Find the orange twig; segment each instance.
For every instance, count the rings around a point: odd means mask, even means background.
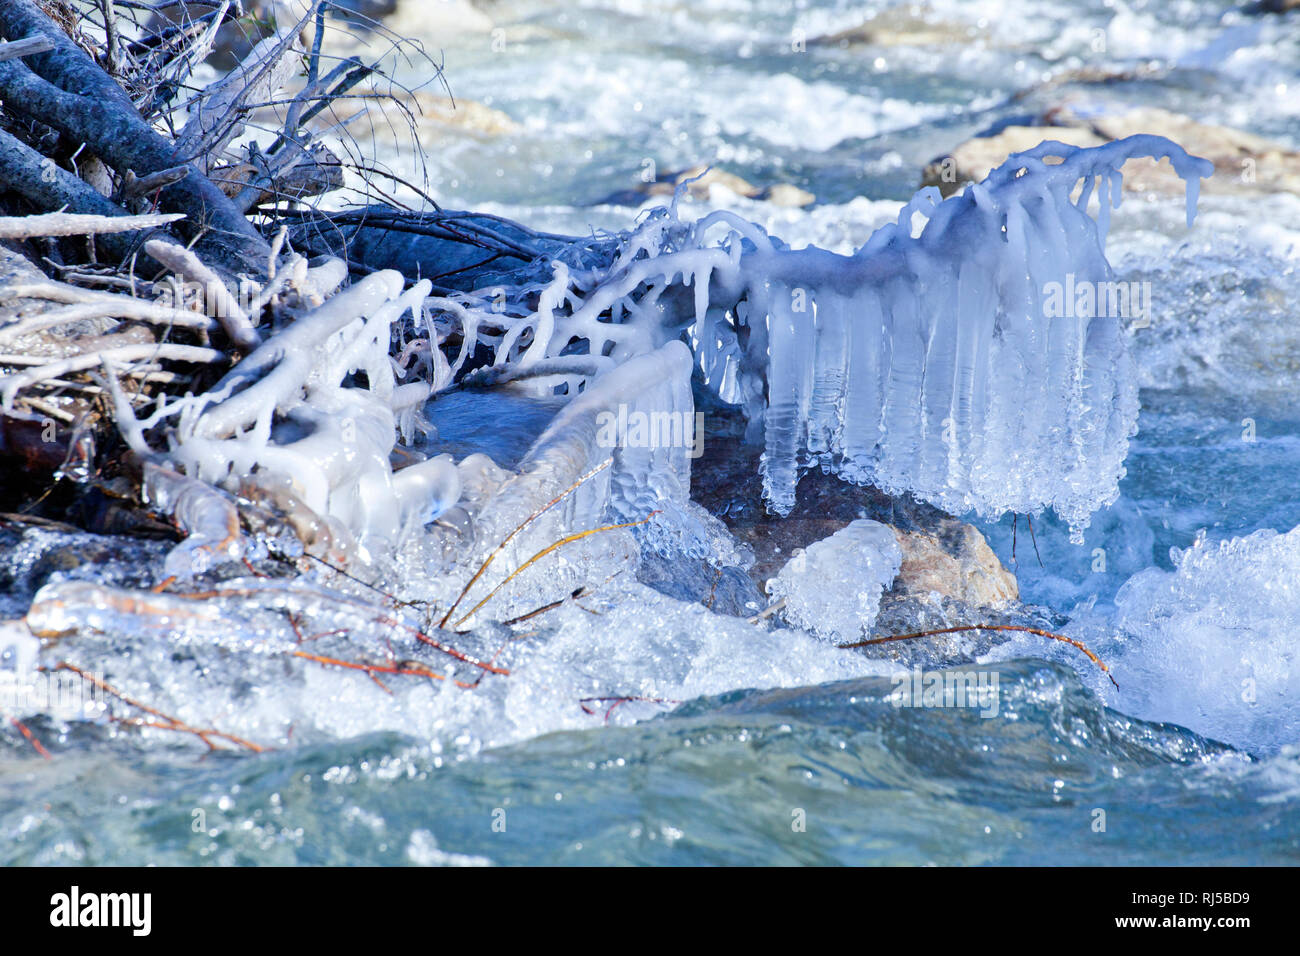
[[[612,456],[580,477],[557,496],[530,515],[498,544],[467,583],[438,624],[439,629],[443,629],[452,615],[474,585],[510,541],[543,515],[600,472],[611,465],[613,461]]]
[[[373,622],[407,631],[418,640],[460,661],[490,672],[508,676],[510,671],[495,667],[439,641],[415,626],[389,616],[381,609],[354,599],[323,593],[313,595],[321,600],[327,600],[340,605],[357,609],[366,613]],[[229,588],[179,593],[175,596],[193,600],[201,600],[222,597],[253,597],[259,595],[260,591],[244,588]]]
[[[522,564],[495,587],[473,608],[458,620],[455,625],[458,629],[462,625],[489,601],[507,584],[522,572],[542,558],[563,546],[601,532],[633,527],[646,523],[661,512],[655,511],[643,519],[637,521],[598,527],[566,536],[539,551]]]
[[[963,625],[870,639],[837,646],[843,649],[848,649],[959,632],[984,630],[995,631],[1013,631],[1030,633],[1072,645],[1082,652],[1102,670],[1118,691],[1119,686],[1110,672],[1110,668],[1083,643],[1067,636],[1032,627],[1019,625]]]
[[[50,753],[33,734],[21,721],[14,717],[6,715],[13,726],[19,730],[19,731],[30,744],[43,758],[48,760],[53,758]]]
[[[446,676],[438,673],[414,661],[402,661],[391,665],[369,664],[309,653],[304,651],[294,651],[291,655],[326,666],[332,666],[364,672],[378,683],[387,692],[387,687],[377,680],[375,674],[383,674],[399,676],[421,676],[432,680],[443,681],[447,680]],[[453,680],[457,686],[468,689],[476,686],[457,680]]]
[[[132,698],[121,692],[104,680],[66,661],[60,661],[54,669],[69,671],[107,693],[157,719],[157,723],[139,718],[109,718],[119,723],[152,727],[189,733],[198,737],[212,750],[220,749],[208,738],[215,737],[257,753],[264,752],[265,748],[245,739],[210,728],[196,728]]]
[[[588,703],[603,703],[612,702],[604,716],[604,721],[607,725],[615,709],[623,704],[630,702],[646,702],[660,704],[680,704],[679,700],[638,696],[605,696],[583,698],[579,700],[579,704],[584,713],[595,716],[597,710],[587,707]]]

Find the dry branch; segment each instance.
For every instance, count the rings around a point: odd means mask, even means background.
[[[0,62],[0,95],[6,108],[51,127],[75,142],[84,143],[101,159],[123,175],[129,170],[141,178],[182,164],[172,143],[154,130],[142,117],[128,94],[30,0],[6,0],[0,7],[0,29],[10,40],[33,37],[50,39],[53,48],[22,60]],[[231,265],[262,272],[269,248],[255,228],[211,181],[201,175],[189,175],[164,189],[159,196],[164,207],[188,214],[189,224],[205,244]],[[73,205],[73,211],[113,214]]]
[[[35,237],[46,237],[86,235],[90,236],[113,233],[137,231],[161,227],[184,218],[184,214],[150,214],[134,216],[107,216],[71,213],[50,213],[17,217],[0,217],[0,239],[23,240]]]
[[[12,42],[0,43],[0,63],[47,51],[53,48],[53,43],[48,37],[32,37]]]
[[[165,343],[130,345],[91,352],[47,363],[21,372],[0,376],[0,407],[10,408],[18,391],[36,384],[69,374],[99,367],[105,359],[115,362],[126,363],[149,360],[172,360],[198,364],[208,364],[224,361],[226,357],[221,351],[203,347]]]

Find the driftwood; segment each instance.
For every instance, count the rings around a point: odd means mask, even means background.
[[[220,28],[241,29],[248,5],[221,0],[182,10],[171,23],[151,19],[158,6],[117,0],[0,0],[0,425],[46,444],[44,478],[84,432],[96,438],[85,474],[123,468],[122,443],[140,449],[147,431],[155,449],[189,394],[203,394],[241,354],[290,342],[302,317],[325,306],[350,277],[349,261],[335,256],[331,243],[299,242],[302,225],[335,233],[359,224],[369,263],[401,250],[378,241],[383,231],[403,240],[444,237],[449,245],[430,259],[423,249],[403,251],[416,272],[450,255],[450,272],[491,259],[491,268],[518,269],[565,243],[488,216],[443,211],[419,187],[379,167],[347,132],[347,120],[332,109],[360,83],[384,76],[376,64],[322,54],[327,31],[324,0],[287,0],[270,8],[279,19],[243,51],[232,73],[198,90],[191,73],[213,53]],[[319,217],[311,210],[314,199],[344,188],[386,206],[372,217]],[[409,187],[435,210],[427,222],[376,187],[372,174]],[[29,444],[0,438],[0,473]],[[414,308],[399,333],[419,345],[419,308]],[[418,46],[391,35],[392,47],[422,57]],[[310,349],[294,361],[314,362]]]
[[[0,63],[0,96],[7,111],[13,111],[52,128],[73,141],[85,144],[114,169],[141,177],[183,165],[174,145],[144,121],[130,97],[71,38],[54,24],[32,0],[6,0],[0,7],[0,31],[11,40],[43,37],[53,43],[49,51]],[[265,268],[269,247],[256,229],[215,184],[202,175],[189,175],[160,190],[159,201],[164,208],[186,214],[194,238],[226,265],[257,272]],[[25,179],[39,179],[47,167],[42,156],[33,168],[27,169]],[[113,211],[84,209],[77,205],[74,211],[110,215]],[[23,194],[36,201],[40,195]]]
[[[12,42],[0,43],[0,63],[34,54],[45,52],[53,48],[53,42],[47,37],[32,37]]]
[[[120,217],[69,213],[52,213],[19,217],[0,217],[0,239],[25,239],[44,236],[49,237],[59,236],[92,235],[148,230],[164,226],[184,218],[183,214],[156,214]]]

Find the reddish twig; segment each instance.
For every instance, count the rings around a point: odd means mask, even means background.
[[[613,702],[604,713],[604,721],[607,725],[616,707],[631,702],[644,702],[660,704],[678,704],[682,702],[678,700],[630,695],[631,696],[603,696],[583,698],[579,700],[579,704],[584,713],[591,715],[596,715],[597,711],[587,706],[590,703],[600,703]]]
[[[210,728],[196,728],[124,694],[104,680],[66,661],[59,661],[54,670],[67,670],[121,701],[157,719],[157,722],[134,718],[109,717],[115,722],[138,726],[147,726],[193,734],[199,738],[212,750],[222,749],[214,744],[210,738],[218,738],[253,752],[261,753],[266,749],[245,739]]]
[[[467,583],[438,624],[439,629],[445,628],[452,615],[471,589],[509,542],[557,504],[562,501],[597,474],[612,464],[613,459],[609,458],[580,477],[557,496],[531,514],[502,540],[488,556]]]
[[[50,753],[27,727],[21,721],[14,717],[6,715],[13,726],[17,729],[39,755],[48,760],[53,758]]]
[[[848,649],[960,632],[984,630],[995,631],[1013,631],[1029,633],[1072,645],[1082,652],[1102,670],[1118,691],[1119,686],[1110,672],[1110,668],[1083,643],[1067,636],[1032,627],[1019,625],[984,625],[963,625],[870,639],[837,646],[843,649]]]
[[[563,546],[602,532],[638,526],[646,523],[661,512],[655,511],[646,517],[637,521],[603,526],[568,535],[540,550],[522,564],[495,587],[477,604],[456,622],[457,629],[486,604],[506,585],[521,573],[539,560]]]

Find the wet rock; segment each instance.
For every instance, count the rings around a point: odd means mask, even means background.
[[[758,187],[738,176],[717,167],[697,166],[684,170],[662,172],[653,181],[640,183],[631,188],[619,191],[601,200],[597,205],[640,205],[646,198],[656,196],[671,197],[679,186],[686,184],[689,195],[700,202],[712,199],[712,188],[717,186],[742,197],[763,200],[782,207],[796,208],[810,205],[816,201],[816,196],[792,184],[777,184],[766,187]]]
[[[948,154],[937,158],[924,168],[922,186],[937,186],[944,197],[957,193],[969,183],[983,181],[993,169],[1001,165],[1009,155],[1029,149],[1046,140],[1058,140],[1073,146],[1090,147],[1101,145],[1105,140],[1092,132],[1082,129],[1009,126],[992,136],[976,137],[961,144]]]
[[[791,184],[777,184],[769,187],[759,197],[774,205],[789,208],[800,208],[816,202],[816,197],[811,193]]]
[[[902,551],[902,564],[894,589],[897,596],[946,597],[976,606],[999,605],[1018,600],[1018,584],[1014,574],[1007,570],[976,528],[952,518],[941,519],[936,531],[895,531]]]
[[[1281,190],[1300,194],[1300,153],[1274,141],[1232,128],[1203,123],[1163,109],[1143,107],[1126,111],[1104,111],[1073,101],[1051,108],[1041,115],[1039,125],[1005,127],[993,135],[973,138],[928,165],[923,174],[923,185],[937,186],[945,197],[958,191],[968,182],[980,182],[1011,154],[1031,148],[1044,140],[1056,140],[1080,147],[1094,146],[1139,133],[1162,135],[1182,145],[1190,153],[1211,160],[1216,174],[1201,187],[1208,194],[1271,193]],[[1130,193],[1181,196],[1185,187],[1166,159],[1158,164],[1148,158],[1136,158],[1123,165],[1124,189]]]
[[[829,34],[808,39],[808,46],[851,48],[861,46],[937,46],[968,43],[981,35],[975,27],[929,20],[917,15],[912,8],[885,9],[859,25]]]
[[[481,8],[482,4],[466,0],[405,0],[397,4],[397,11],[386,19],[386,26],[399,34],[409,36],[427,35],[482,34],[491,32],[496,27],[492,17]]]
[[[735,567],[714,567],[704,560],[678,556],[666,558],[648,550],[643,554],[636,573],[637,580],[662,593],[679,600],[700,603],[716,613],[745,617],[754,616],[769,603],[743,568]]]
[[[5,243],[0,243],[0,287],[7,288],[49,281],[38,268],[22,254]],[[46,300],[7,296],[0,297],[0,326],[34,315],[51,307]]]
[[[895,498],[869,486],[856,486],[815,470],[801,477],[795,509],[783,519],[768,514],[762,503],[758,459],[762,448],[744,442],[739,434],[727,434],[728,422],[706,420],[705,454],[692,465],[692,498],[724,521],[733,537],[754,551],[755,561],[750,574],[759,589],[785,565],[794,551],[826,538],[858,518],[868,518],[892,526],[902,551],[901,571],[885,600],[956,601],[964,607],[1001,606],[1018,600],[1016,577],[1004,567],[978,530],[929,505],[906,497]]]

